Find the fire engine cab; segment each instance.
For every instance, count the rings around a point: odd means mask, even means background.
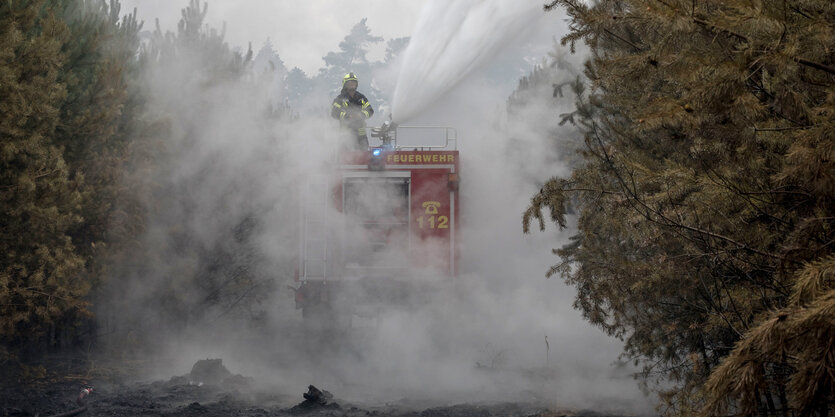
[[[458,273],[459,205],[459,158],[456,129],[448,127],[397,126],[388,123],[372,130],[371,136],[381,139],[382,145],[368,149],[338,152],[326,174],[303,185],[300,197],[300,224],[295,296],[296,306],[306,319],[315,317],[344,322],[353,315],[372,316],[379,313],[381,306],[411,304],[451,283]],[[433,138],[429,145],[422,138]]]

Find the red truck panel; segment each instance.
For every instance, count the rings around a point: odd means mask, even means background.
[[[409,263],[416,269],[430,268],[447,276],[454,277],[459,272],[457,267],[459,232],[459,210],[457,186],[451,187],[449,174],[456,174],[455,181],[459,172],[459,151],[398,150],[385,153],[382,157],[385,161],[384,171],[408,172],[410,209]],[[344,203],[342,200],[344,179],[348,174],[372,177],[376,175],[381,175],[379,171],[371,171],[368,167],[371,155],[368,151],[341,153],[332,185],[331,204],[337,211],[342,212]]]
[[[430,266],[449,275],[454,275],[450,269],[454,221],[452,209],[453,200],[451,200],[447,184],[448,180],[449,169],[416,169],[411,172],[411,221],[412,243],[411,247],[412,259],[415,267],[423,267]]]

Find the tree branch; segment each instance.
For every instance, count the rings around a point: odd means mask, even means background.
[[[814,125],[810,126],[799,126],[793,127],[771,128],[762,128],[752,127],[755,132],[780,131],[799,130],[803,130],[808,129],[814,127]]]
[[[720,27],[708,21],[696,17],[692,17],[693,22],[703,26],[710,30],[716,30],[736,38],[744,42],[750,43],[750,39],[746,36],[728,29]],[[835,75],[835,67],[812,61],[800,57],[790,56],[792,60],[800,64],[826,72]],[[677,10],[663,1],[658,1],[674,11]]]
[[[637,195],[636,191],[631,190],[616,168],[610,156],[605,150],[605,146],[599,136],[597,130],[596,123],[593,123],[594,131],[594,136],[604,156],[604,160],[630,198],[647,211],[638,210],[641,215],[650,221],[670,227],[675,227],[718,239],[736,245],[739,249],[743,249],[760,255],[776,259],[783,259],[781,256],[754,248],[746,244],[729,237],[693,226],[688,225],[672,221],[659,211],[651,207],[640,199]],[[665,222],[659,222],[646,213],[652,213]]]

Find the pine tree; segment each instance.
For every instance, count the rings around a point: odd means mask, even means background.
[[[265,43],[255,56],[252,63],[253,69],[259,78],[258,83],[264,86],[271,98],[271,108],[269,112],[275,117],[279,117],[288,116],[291,110],[287,97],[288,95],[288,71],[279,55],[276,51],[269,37]]]
[[[79,278],[85,267],[84,258],[78,254],[68,232],[82,221],[79,215],[82,198],[78,183],[70,178],[70,169],[62,155],[64,147],[52,140],[61,121],[61,106],[67,95],[68,88],[60,79],[60,74],[68,60],[62,48],[70,38],[69,30],[42,1],[4,2],[0,7],[0,97],[0,129],[3,139],[0,146],[0,227],[0,252],[4,254],[0,266],[0,342],[19,349],[23,346],[38,346],[43,337],[61,320],[86,315],[88,304],[83,298],[90,289],[89,283]]]
[[[101,276],[106,245],[115,241],[108,225],[121,188],[119,181],[128,150],[127,131],[139,102],[128,91],[127,80],[138,46],[136,16],[119,17],[119,3],[114,0],[108,5],[103,2],[80,0],[50,1],[11,2],[0,8],[3,24],[5,89],[4,112],[4,175],[3,212],[9,214],[3,249],[8,256],[3,266],[2,294],[11,301],[3,303],[4,319],[2,337],[14,349],[24,346],[65,345],[77,341],[75,330],[81,323],[78,319],[89,315],[89,293]]]
[[[395,59],[399,57],[402,52],[406,49],[410,41],[411,37],[401,37],[388,40],[386,44],[385,58],[384,59],[383,64],[391,64]]]
[[[580,166],[579,148],[582,144],[582,136],[569,121],[575,97],[583,92],[585,87],[581,80],[579,70],[569,62],[562,46],[555,44],[552,52],[526,76],[520,78],[517,87],[507,100],[507,124],[503,129],[511,134],[505,147],[511,161],[528,161],[532,153],[549,157],[548,163],[562,166],[569,170]],[[542,138],[553,142],[553,149],[541,149]],[[525,163],[519,162],[518,171],[524,173],[528,168]],[[533,181],[542,181],[534,176]]]
[[[570,245],[556,251],[563,261],[548,273],[562,275],[579,290],[575,304],[587,319],[626,341],[625,356],[645,364],[645,376],[674,381],[676,386],[661,393],[666,414],[692,414],[708,403],[707,414],[729,406],[732,411],[772,413],[788,409],[825,415],[832,400],[832,374],[811,372],[792,355],[833,370],[833,358],[823,346],[832,340],[832,323],[815,319],[832,308],[831,279],[816,280],[823,289],[803,312],[789,300],[809,265],[819,265],[832,255],[835,169],[831,158],[835,133],[835,31],[835,6],[829,1],[769,2],[717,1],[602,1],[589,5],[571,0],[560,0],[547,7],[565,6],[571,18],[571,31],[563,43],[586,42],[593,52],[585,71],[591,91],[581,96],[571,119],[586,132],[583,166],[566,178],[552,178],[534,198],[524,217],[525,230],[535,221],[544,226],[543,208],[550,209],[550,219],[564,227],[567,202],[573,202],[580,213],[578,234]],[[795,334],[803,340],[776,350],[765,335]],[[788,313],[791,329],[776,330],[765,318]],[[790,332],[812,326],[813,333]],[[737,372],[744,361],[746,373]],[[801,392],[797,386],[816,388]]]
[[[330,52],[324,57],[325,67],[321,68],[317,78],[327,85],[334,87],[338,91],[341,86],[342,77],[349,72],[354,72],[360,79],[361,89],[364,93],[374,104],[381,95],[372,88],[372,66],[367,57],[368,49],[371,45],[384,41],[382,37],[372,35],[370,28],[366,25],[367,18],[363,18],[353,26],[349,34],[344,37],[343,41],[339,43],[339,52]]]
[[[108,255],[108,245],[118,244],[118,239],[129,239],[135,236],[118,236],[110,232],[111,221],[115,204],[127,191],[121,181],[130,150],[130,129],[135,127],[133,120],[138,116],[141,104],[136,86],[130,87],[137,73],[138,33],[141,27],[133,13],[120,18],[120,5],[117,0],[111,0],[109,4],[94,0],[63,1],[58,12],[69,27],[71,40],[63,48],[68,60],[59,77],[67,87],[68,95],[61,107],[61,123],[55,134],[55,141],[61,145],[73,179],[79,183],[82,194],[81,216],[84,220],[69,232],[78,251],[86,259],[87,273],[84,278],[94,285],[101,279],[104,258]]]
[[[287,92],[287,98],[293,108],[299,108],[305,100],[313,90],[313,81],[306,75],[304,71],[297,67],[293,67],[286,76]]]
[[[283,78],[287,73],[288,71],[283,61],[276,50],[271,40],[268,38],[255,55],[253,62],[253,66],[256,72],[271,71],[275,72]]]

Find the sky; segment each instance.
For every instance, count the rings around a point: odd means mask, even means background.
[[[356,23],[365,17],[373,35],[389,39],[410,36],[428,0],[366,0],[347,3],[328,0],[209,0],[206,23],[215,28],[222,28],[226,22],[226,39],[232,47],[245,47],[250,42],[256,52],[269,37],[287,67],[298,66],[309,75],[314,75],[323,64],[322,57],[329,52],[338,50],[338,44]],[[143,30],[153,30],[155,19],[159,19],[162,30],[174,30],[181,15],[180,11],[188,5],[188,0],[122,0],[122,13],[130,13],[136,8],[139,19],[145,22]],[[564,25],[559,24],[560,18],[556,13],[543,14],[543,18],[537,24],[536,35],[530,38],[538,40],[530,47],[532,54],[544,54],[552,44],[552,39]],[[381,43],[371,50],[370,59],[381,59],[386,46]]]
[[[327,52],[337,50],[339,43],[356,23],[365,18],[374,35],[388,39],[409,36],[426,1],[422,0],[368,0],[352,2],[337,2],[330,0],[293,1],[289,0],[209,0],[206,22],[212,27],[220,29],[225,21],[227,26],[226,38],[231,46],[246,46],[250,41],[256,51],[269,37],[282,59],[290,67],[297,66],[309,74],[314,74],[323,63],[322,58]],[[127,13],[136,8],[139,19],[145,21],[144,29],[152,30],[157,17],[163,30],[174,30],[180,17],[180,10],[187,6],[187,0],[122,0],[122,12]],[[380,58],[384,46],[380,45],[376,52]]]

